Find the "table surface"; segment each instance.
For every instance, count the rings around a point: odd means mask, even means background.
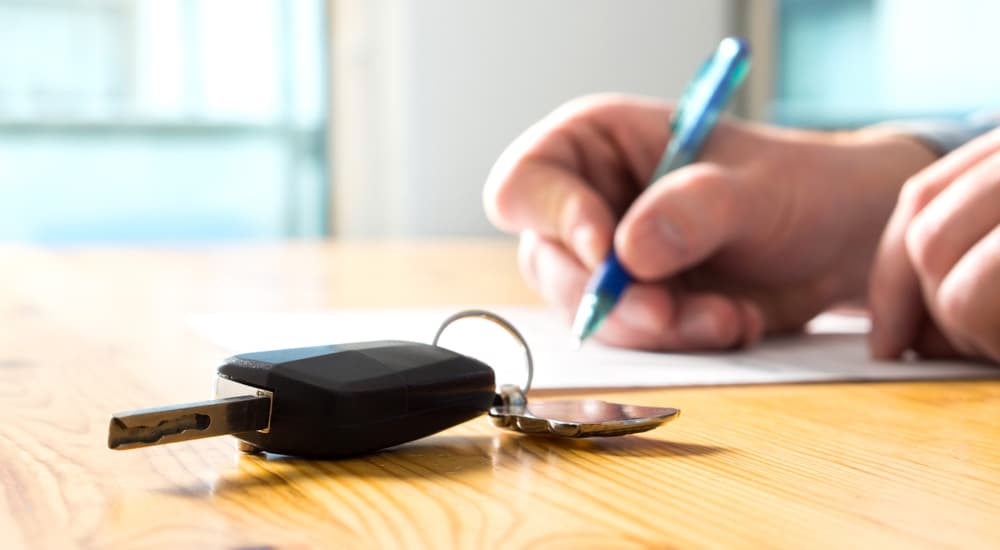
[[[227,354],[191,331],[188,320],[201,312],[296,311],[341,307],[537,302],[516,274],[514,245],[506,240],[399,243],[301,243],[227,247],[58,249],[11,245],[0,246],[0,434],[0,547],[21,547],[544,548],[555,547],[865,547],[1000,547],[1000,382],[885,383],[665,389],[580,393],[623,402],[682,408],[683,417],[660,430],[622,438],[562,441],[499,432],[483,417],[422,440],[365,457],[330,462],[238,453],[228,436],[117,453],[105,448],[109,412],[206,399],[213,367]]]

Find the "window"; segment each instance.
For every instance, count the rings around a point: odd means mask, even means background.
[[[975,0],[954,0],[946,3],[927,0],[779,0],[778,25],[776,96],[770,112],[777,122],[799,126],[837,127],[861,125],[892,118],[957,116],[983,108],[1000,108],[1000,59],[995,54],[995,26],[1000,17],[1000,4]]]
[[[323,0],[0,0],[0,219],[0,239],[58,243],[283,238],[324,234],[328,207],[325,177],[325,9]]]

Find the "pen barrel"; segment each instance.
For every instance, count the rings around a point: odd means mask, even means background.
[[[615,303],[633,279],[621,263],[613,247],[608,256],[591,278],[591,283],[586,292],[599,295]]]
[[[650,180],[650,184],[672,171],[695,161],[705,141],[730,99],[743,82],[749,70],[750,50],[746,41],[740,38],[728,37],[722,41],[714,54],[703,65],[684,93],[671,122],[671,139]]]

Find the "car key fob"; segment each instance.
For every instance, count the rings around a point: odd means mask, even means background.
[[[218,370],[215,400],[114,414],[109,425],[108,446],[113,449],[126,449],[228,434],[236,436],[243,451],[259,451],[319,458],[345,457],[375,451],[427,436],[488,412],[495,426],[519,432],[560,437],[604,437],[646,432],[678,417],[678,409],[616,404],[592,399],[528,402],[525,394],[533,378],[533,361],[526,341],[509,322],[485,310],[466,310],[446,319],[430,344],[390,340],[278,350],[243,354],[229,358]],[[436,345],[443,331],[451,322],[469,317],[483,317],[503,327],[522,345],[528,373],[524,388],[507,384],[496,390],[494,370],[481,361]]]
[[[385,448],[433,434],[487,412],[496,398],[493,369],[478,360],[434,345],[402,341],[378,341],[289,349],[242,354],[229,358],[218,369],[216,400],[114,415],[109,432],[109,448],[125,449],[230,433],[255,449],[282,454],[324,458],[354,455]]]
[[[274,393],[269,431],[237,433],[238,438],[270,452],[303,456],[339,456],[359,454],[392,446],[433,434],[482,414],[490,408],[495,396],[494,370],[484,363],[441,347],[405,341],[378,341],[252,353],[232,357],[218,369],[219,376],[255,387],[268,389]]]

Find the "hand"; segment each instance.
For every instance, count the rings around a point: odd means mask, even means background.
[[[587,280],[614,243],[622,263],[637,279],[595,337],[613,345],[660,350],[728,348],[757,341],[765,331],[792,331],[833,303],[864,298],[872,256],[903,181],[935,158],[929,150],[911,140],[875,132],[832,134],[763,127],[723,119],[708,138],[699,162],[670,173],[643,190],[668,140],[671,107],[661,102],[621,96],[595,96],[572,101],[532,127],[503,153],[488,178],[483,197],[488,215],[502,229],[521,233],[520,264],[525,278],[543,297],[572,317]]]
[[[925,356],[960,356],[984,358],[1000,363],[1000,129],[967,144],[911,178],[905,185],[880,245],[871,281],[870,298],[873,326],[870,342],[873,355],[894,359],[910,348]]]

